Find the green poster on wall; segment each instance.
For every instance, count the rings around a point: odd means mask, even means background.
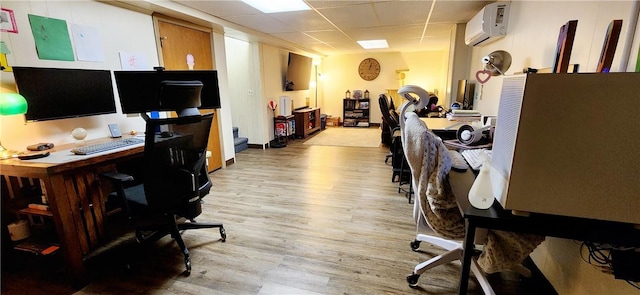
[[[39,59],[70,61],[74,61],[74,56],[66,21],[58,19],[50,18],[29,14],[28,16]]]

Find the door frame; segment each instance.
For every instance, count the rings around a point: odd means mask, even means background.
[[[159,66],[164,67],[164,56],[161,44],[162,43],[159,28],[159,23],[160,21],[204,32],[209,34],[209,39],[211,51],[210,53],[213,70],[217,70],[217,66],[214,49],[213,35],[214,31],[219,32],[212,27],[208,27],[172,17],[159,13],[151,13],[154,29],[154,33],[156,40],[156,46],[159,62]],[[218,139],[220,152],[221,168],[225,168],[226,166],[224,147],[222,124],[221,115],[220,117],[221,110],[216,108],[214,118],[217,123]]]
[[[158,54],[160,66],[164,66],[164,60],[161,43],[159,30],[159,26],[158,22],[161,21],[201,31],[208,33],[210,37],[211,51],[212,68],[215,70],[217,68],[216,63],[213,40],[213,36],[214,28],[210,27],[203,26],[196,24],[183,20],[178,19],[165,15],[158,13],[153,13],[152,17],[154,29],[154,33],[156,38],[156,49]]]

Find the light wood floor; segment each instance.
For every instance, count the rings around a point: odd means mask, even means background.
[[[443,252],[423,242],[424,253],[412,252],[408,243],[416,236],[411,207],[404,195],[397,192],[397,183],[391,183],[391,165],[383,163],[388,147],[371,148],[312,146],[302,144],[302,140],[296,140],[279,149],[249,149],[237,154],[236,163],[210,174],[214,184],[199,221],[214,220],[224,222],[228,237],[223,244],[216,229],[187,231],[182,234],[191,253],[193,269],[190,278],[180,275],[184,268],[182,257],[175,243],[168,236],[152,245],[142,247],[129,241],[88,261],[92,282],[76,294],[453,294],[457,292],[459,264],[440,266],[422,275],[418,289],[411,289],[405,279],[416,264]],[[26,267],[3,274],[2,294],[70,294],[75,292],[64,281],[64,270],[50,265],[59,265],[54,257],[48,263],[40,261],[30,266],[49,272],[44,273]],[[470,294],[481,294],[474,280],[470,284]]]

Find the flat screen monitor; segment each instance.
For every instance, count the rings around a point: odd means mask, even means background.
[[[312,58],[300,55],[293,53],[289,53],[287,70],[285,79],[285,83],[284,87],[285,91],[308,90],[309,88],[311,74]]]
[[[197,109],[201,104],[200,96],[203,85],[200,81],[174,81],[166,80],[161,82],[161,90],[159,96],[161,106],[177,111],[179,117],[186,116],[200,115]]]
[[[161,85],[163,81],[200,81],[203,85],[200,96],[200,109],[212,109],[221,107],[217,71],[213,70],[177,70],[175,71],[163,70],[161,71],[114,71],[115,79],[119,95],[123,113],[127,114],[140,113],[155,111],[173,111],[170,106],[161,104],[160,99],[160,95]]]
[[[14,66],[13,71],[18,91],[27,101],[29,107],[25,116],[27,121],[41,121],[116,113],[115,100],[110,70],[69,69],[57,68],[43,68]]]
[[[462,109],[468,110],[473,109],[473,98],[475,89],[475,85],[467,80],[459,80],[457,90],[455,102],[459,104]]]

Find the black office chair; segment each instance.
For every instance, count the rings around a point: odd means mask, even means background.
[[[385,94],[380,94],[379,99],[379,104],[382,116],[382,125],[381,142],[386,145],[390,147],[390,152],[385,158],[385,162],[386,164],[393,154],[393,133],[395,128],[399,128],[398,122],[391,117],[390,111],[392,111],[389,106],[389,102]]]
[[[191,115],[177,118],[151,119],[143,113],[146,123],[145,142],[141,184],[125,188],[125,183],[132,181],[133,177],[115,172],[106,173],[101,175],[114,183],[117,197],[124,203],[124,210],[133,221],[136,227],[136,239],[139,243],[155,241],[169,234],[176,241],[184,255],[186,270],[184,274],[188,276],[192,272],[189,252],[181,236],[180,231],[191,229],[212,228],[219,228],[222,243],[226,241],[226,233],[222,223],[196,223],[195,218],[202,213],[202,198],[208,194],[212,185],[206,170],[206,150],[213,114],[201,115]]]

